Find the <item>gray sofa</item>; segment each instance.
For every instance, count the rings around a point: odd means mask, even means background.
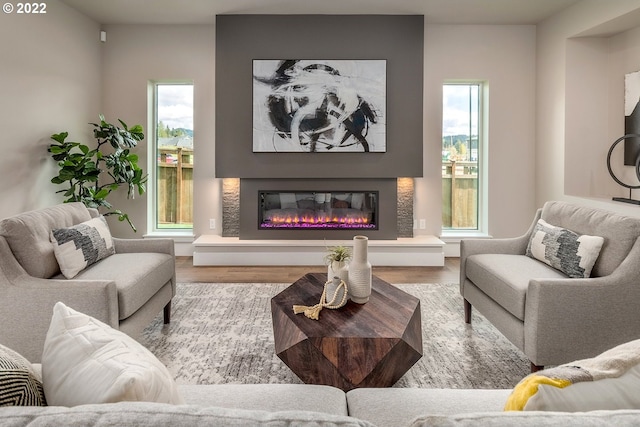
[[[348,426],[371,426],[390,427],[413,426],[577,426],[594,425],[640,426],[640,410],[599,411],[576,413],[546,412],[501,412],[511,390],[399,389],[356,389],[347,393],[329,386],[272,384],[252,385],[182,385],[180,390],[187,404],[177,405],[137,402],[127,402],[71,407],[0,407],[0,426],[22,426],[41,427],[67,425],[86,426],[128,425],[141,427],[210,426]]]
[[[40,362],[45,336],[48,329],[54,304],[61,301],[133,337],[138,334],[164,309],[165,323],[169,321],[171,300],[176,291],[174,244],[171,239],[113,239],[115,254],[101,260],[82,271],[72,279],[67,279],[61,274],[50,238],[51,229],[70,227],[99,216],[96,209],[88,209],[81,203],[68,203],[20,214],[0,221],[0,343],[15,350],[32,362]]]
[[[509,239],[465,240],[461,241],[460,276],[460,291],[465,301],[465,321],[471,322],[471,306],[475,308],[529,358],[533,372],[546,365],[558,365],[594,356],[619,344],[640,338],[640,317],[637,312],[640,302],[640,218],[625,216],[602,210],[555,201],[548,202],[537,213],[530,228],[524,235]],[[571,230],[581,235],[603,236],[604,243],[589,278],[569,278],[564,273],[536,259],[525,255],[530,237],[539,218],[552,225]]]

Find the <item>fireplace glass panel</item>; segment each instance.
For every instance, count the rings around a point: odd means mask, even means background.
[[[263,191],[259,191],[259,229],[364,229],[377,230],[378,191],[347,192]]]

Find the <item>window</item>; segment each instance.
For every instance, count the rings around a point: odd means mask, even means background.
[[[194,141],[193,128],[193,83],[155,83],[153,87],[154,111],[154,151],[155,167],[153,179],[154,189],[153,193],[155,210],[153,231],[180,230],[193,229],[193,170],[194,158],[193,145]]]
[[[482,83],[449,83],[443,85],[442,163],[442,224],[443,230],[479,230],[479,170],[481,151],[481,128]]]

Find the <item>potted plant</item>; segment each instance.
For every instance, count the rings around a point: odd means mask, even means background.
[[[120,119],[121,128],[105,121],[104,115],[99,115],[100,123],[90,123],[94,128],[95,147],[91,149],[88,145],[67,141],[68,131],[50,135],[55,142],[49,146],[48,151],[59,166],[58,175],[50,179],[53,184],[66,184],[67,188],[56,192],[63,193],[66,198],[63,202],[82,202],[85,206],[98,209],[103,208],[108,210],[104,215],[117,215],[120,221],[127,221],[133,230],[137,231],[127,214],[113,207],[106,199],[115,190],[123,186],[127,187],[127,198],[134,198],[136,192],[141,195],[146,191],[147,176],[138,165],[139,156],[131,151],[144,136],[142,125],[135,125],[130,128]]]
[[[348,274],[347,269],[347,264],[351,257],[351,248],[340,245],[327,248],[327,253],[324,258],[325,262],[328,266],[328,280],[332,280],[335,275],[346,280]],[[341,277],[343,273],[345,277]]]

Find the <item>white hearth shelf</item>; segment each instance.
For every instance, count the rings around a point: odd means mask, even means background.
[[[223,237],[215,235],[201,235],[194,242],[193,266],[227,266],[306,265],[321,265],[327,246],[335,246],[339,245],[352,246],[352,240],[241,240],[236,237]],[[399,238],[395,240],[369,240],[369,259],[373,266],[444,266],[444,242],[434,236],[419,236],[411,238]]]

